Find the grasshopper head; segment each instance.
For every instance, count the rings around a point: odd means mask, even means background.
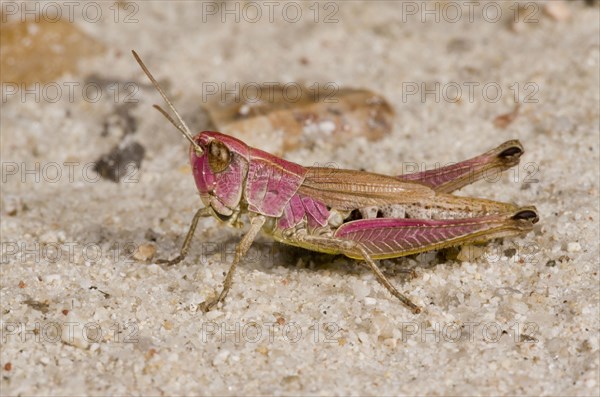
[[[220,218],[225,219],[232,215],[239,206],[248,170],[248,146],[238,139],[216,132],[205,131],[196,135],[193,139],[197,146],[190,145],[190,160],[196,184],[203,202],[206,206],[210,206]]]
[[[239,207],[248,170],[249,156],[249,147],[239,140],[224,134],[216,132],[204,131],[193,137],[189,128],[172,103],[136,52],[132,51],[134,57],[144,72],[161,95],[175,116],[175,120],[158,105],[153,105],[191,143],[190,154],[190,159],[197,187],[205,205],[211,207],[217,216],[224,220],[234,214]]]

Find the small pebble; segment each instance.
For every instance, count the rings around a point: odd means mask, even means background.
[[[333,121],[327,120],[328,121],[323,121],[319,123],[319,128],[322,132],[326,133],[330,133],[334,131],[336,127],[336,125]]]
[[[463,262],[472,262],[482,256],[484,252],[484,248],[470,245],[463,245],[457,257],[457,260]]]
[[[216,310],[211,310],[205,314],[206,319],[209,321],[213,320],[223,315],[224,314],[222,311]]]
[[[351,283],[352,290],[355,297],[355,298],[359,300],[369,295],[371,288],[369,284],[363,280],[357,279]]]
[[[134,259],[138,260],[139,261],[147,261],[151,260],[154,256],[156,252],[156,247],[152,244],[143,244],[138,247],[138,248],[134,254]]]
[[[243,104],[239,109],[239,114],[245,116],[249,114],[250,110],[250,106],[246,104]]]
[[[225,363],[225,362],[230,354],[231,353],[227,350],[223,350],[216,355],[212,362],[212,364],[216,366]]]
[[[553,19],[557,21],[562,21],[566,20],[571,16],[571,12],[569,7],[565,1],[559,0],[551,1],[546,3],[544,7],[544,12]]]
[[[268,354],[268,350],[267,347],[263,346],[260,346],[255,350],[259,353],[266,356]]]
[[[577,242],[569,242],[567,246],[567,251],[570,252],[577,252],[581,251],[581,245]]]
[[[59,274],[49,274],[44,276],[44,281],[47,283],[51,283],[55,281],[60,281],[61,279],[61,275]]]
[[[3,202],[4,204],[4,211],[7,215],[12,216],[16,215],[23,210],[24,206],[22,199],[17,196],[9,195],[4,198]]]

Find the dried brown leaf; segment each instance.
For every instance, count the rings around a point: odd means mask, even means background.
[[[207,109],[215,126],[219,131],[236,136],[252,146],[259,146],[279,154],[314,145],[321,139],[336,145],[341,144],[355,137],[362,136],[373,142],[382,138],[391,131],[394,113],[391,107],[383,97],[368,90],[360,89],[338,89],[333,85],[325,85],[318,89],[314,89],[298,84],[290,85],[271,85],[253,86],[254,90],[246,101],[241,94],[226,103],[221,103],[215,100],[208,104]],[[269,143],[271,147],[265,148],[265,142]]]

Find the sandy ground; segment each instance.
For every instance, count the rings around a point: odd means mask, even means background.
[[[76,59],[77,68],[51,80],[65,90],[59,101],[50,101],[40,85],[41,98],[9,94],[3,80],[2,125],[2,259],[0,289],[2,325],[1,395],[528,395],[599,395],[599,73],[599,5],[573,2],[548,11],[548,3],[474,3],[471,9],[458,3],[386,2],[302,3],[299,18],[294,12],[299,3],[251,3],[263,13],[259,17],[244,3],[154,2],[102,3],[102,16],[97,22],[75,1],[74,25],[105,50]],[[150,105],[161,102],[128,52],[135,48],[171,95],[193,130],[207,128],[202,82],[231,85],[252,82],[333,82],[341,87],[368,88],[385,96],[397,112],[392,132],[377,143],[354,137],[341,144],[326,139],[284,154],[287,159],[307,165],[328,163],[396,175],[415,164],[429,168],[473,156],[515,137],[527,150],[519,167],[496,180],[479,182],[459,193],[537,206],[541,219],[534,231],[522,237],[496,241],[446,261],[433,254],[383,262],[383,269],[397,286],[426,310],[415,316],[393,299],[361,265],[347,259],[286,250],[263,236],[240,268],[225,305],[205,315],[197,307],[220,287],[242,231],[228,228],[211,219],[201,220],[189,258],[170,269],[130,257],[131,247],[154,246],[157,258],[175,256],[199,201],[187,161],[187,143]],[[87,166],[120,143],[138,142],[145,150],[140,170],[130,171],[120,184],[98,176]],[[104,81],[102,98],[95,102],[81,92],[90,75]],[[517,117],[503,129],[493,120],[515,109],[516,100],[520,105]],[[259,139],[262,149],[272,150],[278,140],[267,135]],[[418,277],[408,280],[397,270],[403,266],[415,267]],[[133,82],[135,104],[126,102],[127,82]],[[65,87],[78,82],[71,101]],[[461,89],[461,101],[454,100],[457,86]]]

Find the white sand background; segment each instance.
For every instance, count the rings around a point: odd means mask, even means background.
[[[375,2],[302,3],[303,16],[293,23],[294,13],[282,14],[285,3],[257,3],[263,14],[255,24],[244,20],[245,3],[229,2],[229,10],[240,6],[239,23],[217,3],[214,16],[199,2],[136,2],[132,23],[115,22],[111,2],[102,3],[104,17],[94,24],[75,12],[77,26],[107,47],[105,54],[80,61],[77,74],[63,76],[56,82],[81,82],[91,74],[120,83],[132,81],[140,86],[132,112],[138,128],[129,138],[143,144],[147,153],[133,183],[86,180],[84,167],[120,141],[121,130],[118,122],[102,137],[103,124],[125,100],[107,95],[100,101],[62,99],[56,103],[11,97],[2,105],[1,128],[3,161],[0,286],[2,333],[0,381],[2,395],[552,395],[599,395],[599,188],[599,5],[569,2],[566,20],[543,12],[546,3],[532,3],[514,27],[515,2],[499,2],[484,11],[484,3],[450,3],[426,3]],[[129,53],[135,48],[171,95],[193,130],[206,129],[201,83],[294,82],[332,82],[344,87],[367,88],[385,95],[397,112],[392,134],[377,143],[354,139],[341,146],[327,142],[285,154],[288,159],[307,165],[332,162],[340,166],[397,175],[413,161],[431,167],[471,157],[510,139],[520,139],[526,151],[518,168],[494,182],[483,181],[460,191],[464,194],[537,206],[541,220],[526,236],[489,243],[473,259],[438,261],[435,254],[384,262],[383,268],[392,281],[425,311],[414,316],[387,293],[367,270],[355,261],[300,252],[286,253],[261,236],[251,259],[241,265],[224,306],[204,315],[198,305],[219,289],[242,231],[225,227],[212,219],[202,220],[189,256],[182,264],[168,268],[127,258],[127,245],[155,244],[158,258],[176,256],[195,210],[201,206],[187,162],[187,143],[150,105],[162,102]],[[514,109],[516,93],[521,104],[518,117],[504,129],[494,126],[493,119]],[[406,94],[408,86],[437,83],[439,97]],[[414,266],[419,277],[406,280],[397,268]],[[63,175],[52,184],[49,166],[57,163]],[[494,90],[481,92],[486,83],[503,89],[496,102]],[[64,162],[78,162],[70,181]],[[451,102],[456,84],[462,89],[461,102]],[[270,150],[277,138],[266,136],[262,148]],[[7,163],[18,165],[17,176],[5,172]],[[462,5],[462,15],[456,18],[449,6]],[[493,22],[498,4],[503,12],[500,21]],[[40,172],[21,174],[39,163]]]

